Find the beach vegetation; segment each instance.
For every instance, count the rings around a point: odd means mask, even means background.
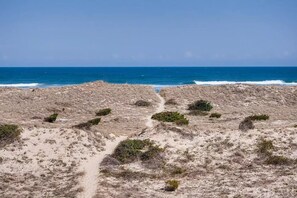
[[[266,155],[271,155],[272,153],[272,151],[274,148],[273,142],[271,140],[267,140],[263,139],[259,142],[258,141],[257,148],[258,153]]]
[[[86,122],[81,123],[74,126],[76,128],[81,129],[90,130],[90,128],[94,125],[98,125],[101,120],[101,118],[96,118],[91,120],[90,120]]]
[[[269,116],[265,114],[260,114],[262,115],[253,115],[246,118],[249,119],[253,121],[262,121],[270,119],[269,118]]]
[[[12,124],[1,124],[0,127],[0,142],[1,144],[4,143],[12,142],[18,138],[22,130],[21,129],[19,126]]]
[[[265,164],[274,165],[290,165],[293,161],[293,160],[283,156],[273,155],[272,155],[268,156],[268,157],[265,162],[267,163]]]
[[[198,110],[191,110],[188,114],[188,115],[195,116],[206,116],[209,114],[207,112]]]
[[[153,160],[158,159],[160,158],[160,154],[165,150],[156,145],[151,141],[147,139],[143,140],[133,139],[128,139],[119,143],[115,150],[111,156],[112,157],[117,160],[123,164],[130,163],[135,161],[139,159],[143,162],[148,162],[153,163]],[[161,160],[156,160],[159,161]]]
[[[157,175],[153,174],[149,174],[137,171],[133,171],[128,169],[124,169],[120,171],[113,171],[109,169],[103,169],[99,172],[102,173],[106,176],[118,178],[121,178],[125,180],[142,180],[144,178],[157,178]]]
[[[105,116],[111,113],[112,110],[109,108],[104,108],[106,109],[102,109],[96,112],[96,116]]]
[[[180,183],[178,182],[180,181],[174,180],[167,180],[165,183],[165,189],[164,187],[165,191],[174,191],[178,188]]]
[[[151,106],[151,103],[147,101],[143,100],[139,100],[135,102],[134,105],[141,107],[146,107]]]
[[[239,129],[243,131],[247,131],[251,129],[254,129],[255,127],[251,119],[249,118],[245,118],[239,125]]]
[[[212,114],[208,117],[213,118],[220,118],[221,116],[221,114],[219,113],[210,113]]]
[[[210,102],[209,102],[205,100],[198,100],[188,105],[188,110],[195,110],[206,111],[210,111],[213,107]]]
[[[45,118],[44,119],[45,123],[46,122],[52,123],[55,122],[58,116],[58,113],[55,113]]]
[[[165,104],[166,105],[177,105],[178,104],[175,99],[170,99],[166,101]]]
[[[152,117],[152,119],[164,122],[173,122],[177,124],[178,125],[188,125],[189,123],[189,122],[185,117],[185,116],[177,112],[172,112],[166,111],[168,112],[163,112],[154,114]]]

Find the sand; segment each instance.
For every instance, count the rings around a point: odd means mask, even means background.
[[[158,95],[151,86],[110,84],[102,82],[95,82],[75,86],[39,89],[0,88],[0,101],[1,123],[19,124],[23,130],[19,140],[0,148],[0,176],[1,180],[0,197],[142,197],[297,197],[297,165],[269,165],[264,163],[263,158],[257,152],[257,144],[261,139],[272,140],[275,148],[272,154],[283,156],[289,159],[297,159],[297,119],[297,86],[265,86],[243,85],[201,86],[193,85],[165,88]],[[152,168],[139,160],[133,163],[118,165],[100,165],[104,157],[112,153],[119,142],[125,138],[150,139],[165,150],[162,154],[166,165],[162,168]],[[200,99],[211,101],[214,107],[211,111],[221,113],[222,117],[218,119],[211,119],[207,116],[188,116],[187,104]],[[184,114],[189,121],[189,126],[178,126],[172,123],[161,123],[151,119],[152,114],[163,111],[177,111]],[[73,125],[95,118],[95,111],[107,107],[112,109],[112,113],[101,118],[101,122],[89,130],[75,129]],[[270,120],[254,122],[255,129],[244,132],[238,129],[239,124],[244,118],[254,114],[266,114],[270,116]],[[138,173],[146,173],[140,177],[114,177],[99,171],[106,169],[113,171],[127,170]],[[165,180],[175,179],[180,182],[179,188],[173,192],[164,191]],[[58,111],[59,115],[55,123],[43,123],[43,118],[53,113]],[[133,104],[140,99],[153,103],[148,107],[138,107]],[[178,167],[183,169],[181,174],[168,173],[169,167]],[[166,100],[175,99],[178,105],[165,105]]]

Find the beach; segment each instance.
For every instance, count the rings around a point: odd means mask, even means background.
[[[297,86],[263,85],[236,84],[207,86],[199,85],[186,85],[160,88],[160,93],[156,92],[153,86],[130,84],[113,84],[99,81],[76,85],[45,88],[34,87],[25,89],[5,87],[0,88],[0,107],[1,117],[0,124],[14,124],[23,129],[18,138],[11,142],[0,144],[0,197],[146,197],[293,197],[297,197]],[[154,142],[149,144],[148,149],[155,148],[158,155],[153,154],[152,158],[137,154],[136,158],[128,162],[117,159],[114,152],[120,142],[127,139],[148,140]],[[164,111],[169,112],[179,112],[189,123],[161,122],[151,117]],[[208,101],[212,107],[209,111],[191,113],[188,105],[200,100]],[[270,118],[259,120],[252,120],[253,126],[247,130],[240,130],[239,126],[248,116],[265,115]],[[167,191],[165,181],[174,180],[179,184],[177,190]],[[265,141],[274,144],[266,152],[259,151],[259,145]],[[58,118],[53,122],[48,122],[44,119],[56,113]],[[97,111],[110,108],[110,113],[101,116]],[[269,160],[276,156],[282,157],[282,162]],[[89,121],[100,118],[100,122],[91,125]],[[146,153],[142,149],[139,153]]]

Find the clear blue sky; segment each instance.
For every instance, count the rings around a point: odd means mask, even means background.
[[[137,66],[149,66],[182,65],[190,66],[233,65],[245,66],[250,65],[297,65],[297,0],[0,0],[0,66]]]

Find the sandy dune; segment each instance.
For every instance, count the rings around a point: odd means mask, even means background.
[[[160,96],[150,86],[130,85],[118,85],[99,82],[95,82],[76,86],[41,89],[0,88],[0,101],[1,123],[15,123],[23,128],[20,139],[0,149],[0,197],[93,197],[171,197],[297,197],[297,164],[281,165],[273,165],[265,164],[262,156],[257,153],[257,145],[262,139],[271,140],[274,145],[273,154],[296,160],[297,154],[297,87],[279,86],[228,85],[222,86],[201,86],[193,85],[161,89]],[[164,150],[162,154],[165,163],[163,167],[152,167],[138,160],[132,163],[117,165],[99,165],[104,157],[112,153],[119,141],[126,137],[152,140]],[[218,119],[212,119],[207,116],[194,116],[188,115],[187,104],[200,99],[209,100],[215,107],[210,111],[221,113],[222,117]],[[170,123],[161,123],[150,119],[153,114],[164,110],[182,112],[189,121],[189,126],[180,126]],[[71,126],[95,118],[95,111],[107,107],[112,108],[112,113],[101,118],[101,122],[89,130],[80,130]],[[254,114],[266,114],[270,116],[269,120],[254,122],[255,128],[246,132],[238,130],[239,123],[246,117]],[[164,182],[169,179],[177,179],[181,184],[175,192],[164,191]],[[129,170],[131,174],[118,177],[102,173],[104,169],[121,172]],[[58,120],[54,123],[44,123],[43,118],[54,112],[59,112]],[[151,102],[153,106],[145,107],[138,107],[132,104],[141,99]],[[165,105],[166,100],[175,99],[178,105]],[[172,168],[180,170],[172,172]]]

